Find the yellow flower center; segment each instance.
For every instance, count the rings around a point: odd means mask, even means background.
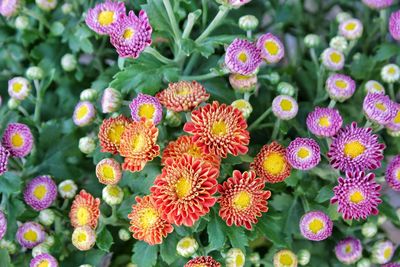
[[[138,133],[132,138],[131,145],[132,149],[134,152],[138,152],[143,150],[145,148],[146,144],[146,139],[144,135],[140,133]]]
[[[19,93],[21,90],[23,86],[23,84],[18,82],[15,82],[12,86],[12,88],[15,93]]]
[[[399,124],[400,122],[400,111],[398,111],[394,119],[393,120],[394,123]]]
[[[394,75],[396,73],[396,69],[393,67],[389,67],[388,72],[389,74]]]
[[[374,89],[378,91],[382,91],[383,89],[381,85],[379,83],[375,82],[373,84]]]
[[[279,260],[282,265],[290,266],[294,263],[293,262],[292,256],[287,253],[283,253],[280,257]]]
[[[35,242],[37,240],[38,236],[38,233],[37,235],[36,231],[29,229],[29,230],[25,232],[23,236],[24,236],[24,239],[31,242]]]
[[[202,264],[197,264],[191,265],[194,267],[208,267],[208,265],[204,264],[200,263]]]
[[[352,158],[352,159],[357,157],[364,153],[365,149],[366,149],[365,146],[358,141],[353,141],[346,143],[344,146],[344,154],[348,157]]]
[[[78,224],[82,226],[88,224],[90,218],[90,214],[87,208],[85,207],[79,207],[76,214],[76,217],[78,221]]]
[[[234,74],[235,79],[238,80],[247,80],[252,76],[249,76],[238,74]]]
[[[181,245],[181,247],[186,249],[190,247],[192,243],[189,239],[185,239],[180,245]]]
[[[62,189],[63,191],[67,192],[71,191],[73,187],[72,186],[71,184],[67,184],[63,186]]]
[[[190,155],[195,158],[201,158],[202,156],[202,151],[199,147],[195,145],[191,145],[187,152]]]
[[[312,233],[317,234],[318,232],[324,228],[324,223],[319,219],[313,219],[309,224],[309,229]]]
[[[47,193],[47,189],[45,185],[38,185],[38,187],[37,185],[33,191],[33,194],[37,199],[41,200],[45,197]]]
[[[276,153],[272,153],[266,157],[263,162],[263,168],[269,173],[273,175],[281,174],[284,169],[286,164],[286,162],[284,158],[283,155]]]
[[[11,142],[14,147],[18,148],[22,146],[23,146],[24,142],[24,140],[21,134],[17,133],[13,133],[15,134],[12,134],[11,138]]]
[[[182,86],[182,87],[177,88],[176,93],[177,95],[182,96],[187,96],[187,95],[191,94],[191,90],[190,87],[186,86]]]
[[[319,118],[318,124],[322,127],[329,127],[331,124],[329,118],[330,117],[324,116],[323,116]]]
[[[239,58],[237,59],[243,63],[246,63],[248,59],[248,57],[246,53],[245,52],[240,52],[242,53],[239,53],[237,58]]]
[[[217,121],[212,124],[212,128],[211,131],[213,135],[219,136],[223,136],[227,134],[228,132],[228,127],[226,123],[222,120],[218,120],[220,121]]]
[[[264,45],[265,49],[272,55],[277,55],[279,51],[279,46],[276,44],[277,43],[271,40],[267,41],[266,41]]]
[[[117,186],[109,186],[108,189],[109,196],[110,195],[114,197],[118,197],[121,191],[120,190]]]
[[[150,208],[144,208],[143,210],[139,211],[139,219],[141,227],[145,229],[151,228],[157,221],[159,217],[157,210],[153,208],[149,207]]]
[[[135,33],[135,31],[133,29],[129,28],[127,29],[123,32],[123,38],[127,40],[133,38],[133,37]]]
[[[154,114],[156,110],[156,109],[153,104],[143,104],[141,105],[140,105],[138,113],[139,117],[142,117],[150,120],[153,119]]]
[[[355,204],[357,204],[363,201],[365,198],[362,192],[358,191],[354,191],[356,192],[351,193],[349,197],[350,201]]]
[[[335,81],[335,84],[337,88],[342,89],[346,89],[348,85],[346,81],[339,79]]]
[[[385,259],[389,259],[391,257],[392,253],[392,248],[389,247],[385,249],[384,252],[384,257]]]
[[[379,102],[375,104],[375,107],[380,110],[382,111],[386,111],[387,109],[385,105],[383,103]]]
[[[100,173],[102,174],[102,178],[106,180],[110,181],[114,180],[115,176],[114,169],[113,167],[107,164],[105,164],[100,167]]]
[[[347,244],[345,247],[345,253],[347,253],[347,254],[352,252],[352,248],[350,244]]]
[[[236,258],[235,263],[236,261],[236,266],[240,266],[244,265],[245,261],[244,257],[241,255],[237,255]]]
[[[108,26],[114,22],[114,12],[112,11],[103,11],[99,13],[98,18],[98,22],[99,22],[101,26]]]
[[[244,191],[241,191],[234,196],[233,200],[233,204],[236,209],[243,210],[249,207],[251,203],[251,196],[248,192]]]
[[[398,169],[396,173],[396,178],[399,182],[400,180],[400,169]]]
[[[338,53],[337,52],[333,52],[330,54],[330,58],[333,63],[338,63],[342,60],[342,56]]]
[[[348,31],[352,31],[356,28],[357,24],[354,22],[350,22],[346,24],[345,29]]]
[[[108,133],[108,137],[112,143],[117,144],[121,143],[120,142],[121,137],[125,129],[125,126],[122,124],[117,124],[111,127],[110,128]]]
[[[87,238],[87,234],[84,232],[80,232],[77,237],[78,242],[86,242]]]
[[[282,99],[280,103],[280,106],[283,111],[288,111],[292,110],[293,106],[292,102],[286,99]]]
[[[48,260],[43,260],[35,267],[49,267],[50,266]]]
[[[297,156],[301,158],[302,159],[303,159],[307,158],[310,154],[310,153],[309,149],[302,147],[297,151]]]
[[[182,177],[178,179],[175,185],[175,191],[179,199],[185,198],[186,197],[190,194],[192,187],[190,180],[184,177]]]
[[[235,107],[239,109],[243,109],[247,107],[247,102],[244,100],[239,100],[235,102]]]
[[[78,109],[76,114],[76,118],[79,120],[83,119],[88,113],[89,111],[89,109],[87,105],[81,105]]]

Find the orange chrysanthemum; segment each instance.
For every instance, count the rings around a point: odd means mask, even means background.
[[[208,100],[210,96],[202,85],[195,81],[190,82],[186,81],[182,81],[175,83],[170,83],[167,88],[155,95],[163,106],[164,105],[167,109],[177,112],[185,111],[189,111],[193,109],[203,102]]]
[[[142,240],[146,242],[151,245],[161,244],[163,239],[170,233],[174,230],[173,226],[169,223],[162,219],[159,211],[156,207],[155,203],[152,196],[144,196],[143,198],[137,197],[135,199],[137,203],[132,206],[132,212],[128,216],[131,225],[129,229],[132,232],[135,239]]]
[[[250,165],[252,169],[256,172],[257,176],[263,178],[265,182],[274,183],[281,182],[290,176],[291,166],[288,161],[286,155],[286,150],[283,146],[276,142],[273,142],[269,145],[264,145],[260,151],[254,159],[254,162]]]
[[[158,130],[150,120],[146,120],[143,118],[139,121],[130,123],[126,128],[121,137],[120,150],[120,155],[126,158],[125,159],[122,168],[125,170],[129,170],[133,172],[141,171],[143,169],[147,162],[153,160],[154,157],[158,156],[160,151],[160,147],[156,143],[158,135]]]
[[[81,190],[79,194],[75,196],[75,198],[72,204],[71,209],[69,215],[71,223],[74,228],[88,225],[94,229],[97,225],[100,214],[99,205],[100,207],[100,201],[98,198],[94,198],[91,194],[86,192],[85,190]]]
[[[218,192],[222,195],[217,199],[220,206],[219,216],[225,221],[229,227],[233,224],[237,226],[245,226],[248,230],[252,229],[252,224],[258,222],[257,217],[262,217],[262,212],[268,212],[267,201],[271,197],[271,192],[267,190],[263,190],[265,183],[262,178],[256,178],[255,172],[251,171],[242,173],[236,170],[233,173],[233,177],[228,178],[223,184],[218,185]]]
[[[193,141],[207,154],[211,153],[221,157],[226,158],[228,153],[235,155],[247,153],[250,136],[247,130],[247,124],[240,110],[237,109],[232,106],[224,104],[220,104],[216,101],[192,112],[191,121],[186,123],[184,126],[184,131],[193,134]]]
[[[132,120],[127,118],[121,115],[119,117],[113,118],[104,119],[100,127],[98,136],[99,138],[101,148],[102,146],[101,152],[107,152],[115,154],[118,154],[122,134],[126,128]]]
[[[215,204],[216,199],[213,195],[217,189],[217,180],[219,173],[218,169],[212,166],[210,163],[199,160],[187,155],[183,155],[179,160],[167,159],[160,175],[156,177],[154,184],[150,189],[157,205],[160,209],[162,213],[162,218],[171,223],[178,225],[192,226],[200,217],[208,213],[210,208]]]
[[[192,259],[185,264],[184,267],[221,267],[221,264],[215,260],[210,256],[201,256]]]
[[[203,150],[194,143],[191,137],[183,135],[179,137],[176,141],[171,141],[164,150],[162,156],[162,164],[165,165],[165,163],[168,158],[172,158],[174,160],[181,158],[184,155],[188,155],[194,157],[192,158],[200,159],[207,162],[211,164],[215,167],[219,169],[221,158],[213,154],[207,154],[203,152]]]

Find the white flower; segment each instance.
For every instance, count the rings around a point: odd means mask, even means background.
[[[32,249],[32,257],[36,257],[37,256],[45,253],[49,253],[49,246],[46,244],[42,243],[36,246]]]
[[[75,70],[77,65],[77,61],[74,55],[70,54],[66,54],[62,57],[61,62],[61,63],[63,70],[69,72]]]
[[[84,137],[80,138],[79,143],[79,148],[81,152],[85,154],[89,154],[93,152],[95,150],[96,146],[95,140],[91,137],[85,136],[87,137]]]
[[[11,98],[22,101],[22,100],[26,99],[29,95],[31,90],[31,86],[29,82],[26,78],[22,77],[14,77],[14,78],[8,81],[8,92]]]
[[[310,252],[308,250],[304,249],[303,249],[297,252],[299,253],[297,253],[298,259],[298,263],[303,266],[305,266],[309,263],[311,256]]]
[[[331,39],[329,44],[331,48],[333,48],[339,51],[343,52],[347,49],[348,45],[347,39],[342,36],[336,36]]]
[[[110,206],[119,204],[122,202],[124,194],[121,188],[115,185],[107,185],[102,191],[102,197],[105,202]]]
[[[253,109],[250,103],[247,101],[243,99],[239,99],[231,103],[231,107],[232,106],[240,110],[242,113],[245,119],[247,119],[250,115],[253,110]]]
[[[15,21],[15,27],[20,30],[22,30],[26,29],[29,25],[29,18],[25,16],[21,15],[17,17]]]
[[[41,80],[43,77],[44,73],[42,68],[35,66],[31,66],[33,67],[29,67],[26,72],[27,77],[32,80]]]
[[[62,182],[61,182],[58,187],[59,192],[62,198],[70,199],[74,197],[76,195],[77,187],[77,186],[74,181],[70,180],[66,180]]]
[[[129,240],[131,236],[129,231],[123,228],[121,228],[118,233],[119,238],[123,241],[127,241]]]
[[[57,4],[57,0],[37,0],[35,1],[37,5],[40,9],[41,9],[45,11],[50,11],[56,8]]]
[[[184,237],[177,243],[176,250],[178,254],[184,257],[189,257],[195,253],[199,247],[197,241],[192,237]]]
[[[365,237],[370,238],[376,235],[377,231],[378,231],[377,227],[375,223],[364,223],[361,230],[362,230],[362,233]]]
[[[319,46],[320,42],[320,36],[315,34],[307,34],[304,39],[304,43],[306,47],[310,48],[314,48]]]
[[[383,67],[381,71],[381,77],[383,81],[389,83],[393,83],[399,80],[400,76],[400,67],[395,64],[388,64]]]
[[[240,249],[236,248],[232,248],[227,252],[226,257],[226,267],[243,267],[245,263],[245,256],[243,252]]]
[[[46,209],[41,211],[40,210],[39,217],[39,222],[44,225],[47,226],[48,226],[52,225],[55,219],[55,213],[50,209]]]
[[[358,261],[356,266],[359,267],[370,267],[371,265],[371,264],[370,260],[363,258],[365,259],[362,259]]]
[[[113,88],[106,88],[101,99],[101,105],[103,114],[104,113],[111,113],[117,111],[120,107],[122,103],[122,97],[120,92]]]

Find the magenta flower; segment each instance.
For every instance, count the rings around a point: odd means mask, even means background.
[[[292,97],[287,95],[279,95],[274,98],[274,99],[272,103],[272,111],[274,115],[278,118],[282,120],[288,120],[292,119],[297,115],[298,111],[298,104],[296,100]]]
[[[322,64],[323,64],[325,68],[331,71],[337,71],[343,69],[345,61],[345,59],[344,54],[340,51],[333,48],[326,48],[321,55]]]
[[[30,262],[30,267],[44,267],[42,266],[49,267],[58,267],[58,263],[56,259],[51,255],[46,253],[42,253],[33,258],[32,259]]]
[[[99,34],[104,35],[111,34],[114,30],[119,24],[120,19],[126,15],[126,10],[124,2],[116,2],[107,0],[103,3],[98,4],[93,8],[89,9],[86,16],[85,21],[88,27]]]
[[[389,131],[397,133],[400,132],[400,104],[396,103],[394,103],[395,115],[392,119],[386,126],[386,127]]]
[[[398,155],[394,157],[388,165],[386,171],[385,178],[390,187],[394,189],[396,191],[400,191],[400,155]]]
[[[389,31],[394,40],[400,41],[400,10],[399,10],[392,13],[389,20]]]
[[[252,43],[246,40],[239,39],[235,39],[228,47],[226,50],[225,63],[229,70],[233,73],[237,73],[243,75],[248,75],[256,72],[262,61],[261,55],[261,51]]]
[[[327,214],[321,211],[312,211],[303,215],[300,221],[300,229],[301,233],[306,239],[314,241],[320,241],[325,239],[331,236],[333,227],[333,223]]]
[[[130,107],[132,119],[135,121],[139,121],[143,118],[150,120],[156,125],[161,121],[162,117],[162,106],[157,98],[146,94],[139,93],[136,98],[133,99],[129,106]]]
[[[337,186],[335,186],[333,190],[335,195],[331,200],[331,204],[338,202],[338,212],[342,214],[344,219],[349,220],[354,219],[358,220],[360,219],[365,219],[372,214],[376,216],[379,212],[377,207],[382,202],[379,191],[381,190],[381,186],[374,181],[375,174],[371,173],[367,174],[361,171],[358,172],[346,172],[346,179],[339,177]]]
[[[16,234],[16,238],[19,244],[23,247],[28,248],[32,248],[41,243],[45,240],[45,232],[42,226],[39,224],[35,222],[26,222],[19,227]]]
[[[0,240],[2,240],[6,233],[7,229],[7,220],[4,213],[0,209]]]
[[[3,173],[7,172],[8,159],[10,155],[10,152],[6,149],[0,144],[0,175],[5,174]]]
[[[338,110],[337,109],[316,107],[314,111],[310,112],[307,117],[306,123],[309,131],[318,137],[331,137],[335,135],[342,126],[343,120]]]
[[[284,56],[285,54],[285,50],[283,45],[279,38],[274,35],[270,33],[268,33],[260,36],[257,41],[257,46],[258,48],[261,52],[261,56],[266,62],[271,64],[279,62]]]
[[[24,198],[25,202],[35,210],[38,211],[48,208],[53,203],[57,196],[57,186],[49,175],[45,175],[43,176],[39,176],[31,180],[27,185],[24,192]]]
[[[350,98],[354,93],[356,89],[356,85],[354,80],[349,76],[342,74],[331,74],[326,81],[326,89],[331,99],[335,100],[336,101],[342,102]]]
[[[363,3],[372,9],[384,9],[392,5],[393,4],[393,0],[362,0]]]
[[[9,151],[11,156],[16,157],[25,157],[31,152],[33,144],[33,137],[31,132],[28,126],[24,124],[20,123],[9,123],[6,128],[3,135],[2,142],[2,146]]]
[[[303,170],[309,170],[313,168],[318,165],[321,159],[320,154],[320,148],[318,144],[315,140],[308,138],[299,138],[299,137],[292,141],[289,145],[286,150],[286,155],[289,162],[292,167],[296,169]]]
[[[339,33],[344,37],[349,40],[353,40],[357,39],[361,37],[363,32],[363,26],[360,20],[356,19],[349,19],[340,23],[339,28]]]
[[[20,1],[18,0],[2,0],[4,1],[0,1],[0,14],[4,16],[5,17],[10,17],[16,14],[18,10],[20,3]]]
[[[388,96],[376,93],[370,93],[364,98],[363,105],[363,109],[366,116],[369,120],[381,125],[385,125],[391,122],[394,117],[395,117],[396,113],[396,109],[395,104]]]
[[[347,237],[339,242],[335,247],[335,252],[337,259],[341,262],[345,264],[352,264],[358,261],[362,256],[362,249],[363,251],[362,245],[360,240],[353,237]]]

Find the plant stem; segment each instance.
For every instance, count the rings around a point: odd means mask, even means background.
[[[208,0],[202,0],[202,24],[203,28],[204,28],[207,22],[208,12]]]
[[[380,11],[380,28],[381,36],[382,40],[384,40],[386,36],[387,26],[387,9],[383,9],[381,10]]]
[[[248,131],[250,131],[256,129],[259,124],[271,113],[272,109],[272,107],[269,108],[255,121],[248,127]]]
[[[187,122],[190,122],[191,120],[191,113],[190,112],[186,112],[185,114],[185,118]]]
[[[163,3],[166,9],[174,35],[175,39],[178,44],[180,43],[180,32],[177,21],[176,20],[171,4],[169,0],[163,0]]]
[[[183,76],[182,75],[181,80],[191,81],[189,80],[197,80],[197,81],[201,80],[205,80],[221,76],[225,75],[227,73],[222,74],[214,72],[212,72],[205,74],[201,75],[187,76]]]
[[[310,51],[310,56],[315,65],[316,65],[317,69],[319,68],[319,64],[318,59],[316,55],[315,49],[314,48],[310,48],[309,53]]]
[[[364,126],[364,128],[368,128],[372,126],[372,125],[371,121],[367,120]]]
[[[310,209],[308,201],[304,195],[303,195],[301,196],[300,197],[301,201],[305,212],[309,212],[310,210]]]
[[[221,22],[228,13],[229,12],[229,8],[221,5],[219,11],[215,17],[205,30],[203,32],[195,41],[197,43],[199,43],[205,39]]]
[[[332,99],[331,98],[330,104],[329,102],[328,108],[332,108],[335,107],[336,103],[336,101]]]
[[[394,101],[396,101],[396,98],[394,90],[394,85],[393,83],[389,83],[388,89],[389,93],[388,91],[390,98]]]
[[[40,123],[41,108],[43,99],[43,94],[38,80],[34,80],[34,84],[36,91],[36,103],[34,113],[34,121],[37,127]]]
[[[250,39],[252,38],[252,32],[253,31],[249,30],[247,31],[246,32],[247,38]]]
[[[189,13],[187,20],[187,22],[182,35],[182,39],[188,38],[193,28],[194,24],[196,20],[196,17],[192,11],[191,13]]]
[[[145,52],[152,55],[153,56],[161,62],[165,64],[169,64],[174,63],[174,61],[165,57],[162,55],[155,49],[149,46],[143,51]]]
[[[277,119],[275,123],[274,130],[273,128],[272,138],[271,136],[272,141],[276,140],[278,136],[280,124],[281,120],[279,119]]]
[[[29,117],[29,114],[24,107],[20,106],[18,106],[18,110],[26,117]]]
[[[195,65],[196,64],[199,57],[199,54],[198,53],[194,53],[190,58],[183,72],[183,75],[187,75],[192,72],[192,70]]]

